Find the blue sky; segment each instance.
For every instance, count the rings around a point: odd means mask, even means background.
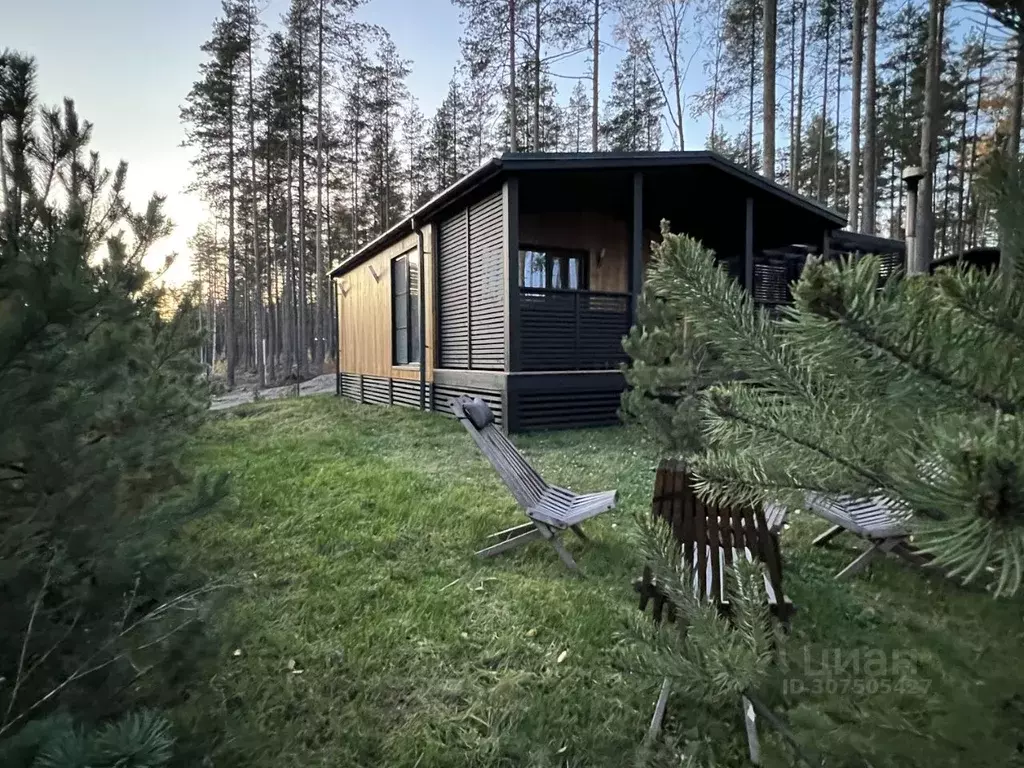
[[[178,111],[195,78],[202,56],[199,50],[220,10],[220,0],[177,0],[174,4],[157,0],[34,0],[2,0],[4,25],[2,45],[36,57],[39,66],[38,83],[41,102],[52,105],[68,95],[75,99],[80,115],[94,124],[94,147],[111,167],[121,158],[129,161],[129,198],[140,206],[154,190],[168,197],[167,211],[176,224],[176,233],[151,256],[157,264],[169,250],[179,252],[179,261],[170,276],[176,282],[188,276],[186,240],[206,216],[202,202],[184,191],[191,180],[188,150],[179,147],[183,137]],[[358,15],[361,19],[387,27],[403,56],[414,62],[408,85],[428,117],[442,100],[458,57],[459,17],[449,0],[370,0]],[[289,0],[270,0],[263,19],[274,28]],[[602,78],[607,88],[618,54],[610,49],[602,57]],[[574,75],[585,67],[584,55],[558,65],[556,72]],[[694,61],[688,89],[691,93],[700,77],[699,62]],[[572,80],[558,80],[563,100],[574,84]],[[699,143],[702,139],[689,124],[689,137]]]

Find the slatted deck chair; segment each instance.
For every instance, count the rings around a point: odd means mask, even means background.
[[[733,563],[739,560],[763,563],[764,595],[772,613],[787,626],[794,609],[792,602],[783,590],[782,563],[777,535],[785,519],[785,509],[777,505],[767,505],[762,508],[708,504],[697,495],[693,477],[682,462],[665,460],[657,468],[652,505],[652,517],[666,522],[674,539],[679,544],[682,561],[690,564],[693,576],[693,590],[696,595],[716,605],[726,616],[731,610],[725,581]],[[643,612],[650,604],[655,622],[675,620],[675,610],[647,565],[634,587],[640,596],[639,608]],[[759,762],[760,750],[754,705],[744,695],[741,702],[751,759],[755,764]],[[669,694],[669,682],[665,679],[648,734],[648,739],[653,740],[660,730]]]
[[[849,532],[865,540],[869,546],[848,565],[836,574],[835,579],[839,580],[852,576],[861,571],[878,555],[889,553],[894,554],[916,565],[925,565],[928,559],[916,550],[910,542],[910,532],[907,524],[911,511],[902,508],[884,496],[861,498],[850,496],[831,496],[814,492],[806,494],[805,502],[809,510],[832,523],[832,527],[815,539],[813,545],[824,546],[841,533]]]
[[[580,524],[616,506],[617,490],[580,495],[563,488],[549,485],[529,464],[495,423],[493,413],[483,400],[461,396],[452,401],[452,410],[495,469],[531,522],[490,535],[496,542],[477,552],[479,557],[490,557],[538,539],[545,539],[551,542],[563,563],[571,570],[576,570],[576,563],[561,541],[559,535],[568,528],[582,540],[587,540]]]

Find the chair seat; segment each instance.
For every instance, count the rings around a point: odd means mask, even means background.
[[[615,490],[588,494],[576,494],[566,489],[553,487],[544,493],[537,504],[527,509],[526,513],[530,518],[560,529],[569,528],[616,506],[617,494]]]
[[[807,506],[822,517],[864,538],[871,539],[883,539],[908,536],[910,532],[907,523],[910,517],[909,511],[896,507],[891,500],[883,496],[876,496],[869,498],[856,498],[848,496],[832,497],[817,493],[808,493],[806,497]]]

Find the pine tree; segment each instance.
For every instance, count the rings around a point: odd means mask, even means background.
[[[385,231],[401,217],[404,205],[401,189],[401,170],[398,140],[402,106],[408,97],[405,81],[409,71],[409,64],[400,57],[392,40],[385,34],[378,51],[376,60],[372,62],[367,72],[368,110],[367,120],[368,136],[366,163],[366,204],[371,217],[370,228],[372,236]]]
[[[1024,402],[1024,355],[1008,354],[1007,349],[1024,348],[1024,292],[995,275],[967,269],[880,283],[879,261],[871,256],[854,263],[811,263],[794,289],[795,307],[779,321],[753,306],[750,296],[716,265],[713,256],[694,241],[665,231],[649,274],[649,291],[668,306],[668,323],[687,323],[696,342],[713,345],[729,368],[745,373],[742,379],[711,387],[703,397],[704,431],[710,447],[690,459],[708,498],[733,502],[776,501],[799,507],[807,490],[839,494],[882,495],[911,512],[916,544],[934,556],[933,566],[965,581],[985,581],[997,595],[1015,593],[1024,578],[1024,432],[1017,414]],[[1015,173],[1005,175],[996,204],[1006,231],[1018,232],[1024,219],[1024,187]],[[1006,241],[1015,270],[1024,270],[1023,238]]]
[[[611,93],[605,105],[605,118],[602,130],[605,146],[612,151],[653,151],[661,147],[661,119],[664,103],[654,75],[648,63],[649,58],[640,51],[631,48],[621,60],[613,77]]]
[[[6,141],[0,143],[0,170],[5,186],[0,202],[0,304],[5,308],[0,337],[0,538],[0,664],[6,679],[0,693],[0,740],[15,736],[27,722],[60,708],[75,716],[104,719],[123,710],[127,688],[140,684],[140,670],[167,671],[168,651],[187,661],[186,645],[179,645],[174,632],[200,615],[199,587],[168,546],[184,520],[210,508],[223,491],[222,481],[198,478],[193,489],[178,460],[183,445],[208,409],[208,392],[200,364],[199,315],[190,299],[171,307],[142,264],[154,245],[172,231],[157,195],[140,211],[126,201],[127,164],[110,171],[89,147],[92,125],[80,118],[70,98],[59,108],[40,108],[36,102],[34,61],[8,52],[0,54],[0,121]]]
[[[233,386],[237,361],[236,308],[235,196],[238,182],[236,136],[242,62],[246,53],[241,6],[231,0],[223,0],[223,17],[215,23],[213,36],[202,48],[209,58],[200,68],[201,78],[193,86],[181,111],[181,117],[187,128],[185,144],[198,150],[193,162],[201,191],[215,205],[227,204],[228,242],[226,349],[228,387]]]

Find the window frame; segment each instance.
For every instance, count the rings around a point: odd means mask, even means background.
[[[421,364],[419,343],[423,330],[423,320],[419,311],[419,290],[420,261],[418,252],[414,250],[393,257],[390,262],[391,344],[391,366],[396,367],[417,367]],[[401,361],[398,337],[399,331],[404,331],[406,361]],[[398,283],[396,276],[402,268],[405,272],[405,289],[402,293],[396,290]],[[405,326],[399,326],[397,315],[401,301],[405,302]],[[415,270],[410,267],[415,260]]]
[[[544,246],[535,244],[521,243],[518,248],[519,274],[519,289],[526,291],[534,290],[555,291],[588,291],[590,282],[590,251],[584,248],[578,248],[555,246]],[[525,256],[530,253],[543,254],[545,258],[544,279],[544,286],[529,286],[525,284],[526,278],[526,267]],[[552,285],[554,269],[554,264],[557,257],[564,265],[566,280],[571,272],[569,265],[572,259],[577,259],[579,266],[578,272],[577,287],[556,287]]]

